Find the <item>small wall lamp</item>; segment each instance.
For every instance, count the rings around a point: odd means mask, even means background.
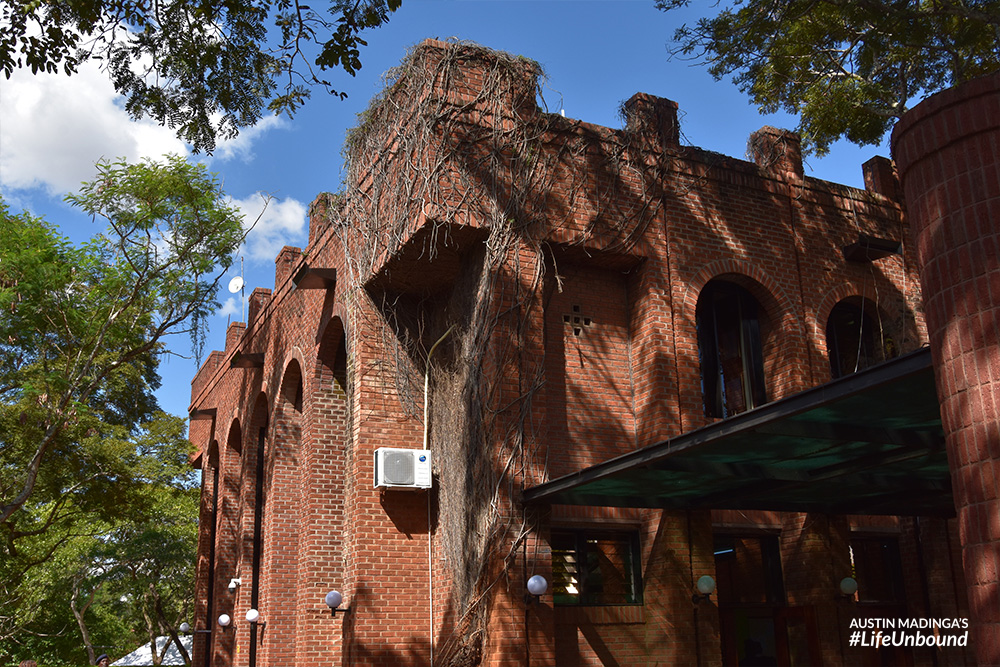
[[[527,592],[525,596],[525,603],[529,604],[533,602],[538,603],[541,595],[545,594],[548,588],[548,581],[543,575],[534,575],[528,579],[527,586]]]
[[[858,582],[852,577],[844,577],[839,584],[839,590],[842,598],[849,599],[853,598],[853,597],[858,590]]]
[[[192,630],[190,624],[186,622],[182,622],[178,629],[180,633],[184,635],[191,634],[209,634],[212,632],[210,629]]]
[[[325,595],[325,604],[331,608],[331,615],[335,617],[338,611],[348,612],[351,608],[349,606],[342,609],[340,607],[343,601],[343,596],[338,590],[332,590]]]
[[[224,630],[232,626],[232,618],[227,614],[222,614],[218,617],[217,621],[220,627]]]
[[[714,578],[708,575],[704,575],[697,580],[696,585],[697,593],[692,595],[692,602],[696,604],[700,602],[709,600],[711,593],[715,591],[716,585]]]
[[[267,624],[266,621],[259,620],[260,615],[257,609],[252,608],[247,611],[245,618],[252,626],[255,625],[260,628],[259,641],[262,645],[264,630]]]

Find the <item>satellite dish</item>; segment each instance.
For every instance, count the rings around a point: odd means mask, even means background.
[[[243,288],[244,284],[244,279],[240,276],[236,276],[230,281],[228,285],[228,289],[230,293],[237,293]]]

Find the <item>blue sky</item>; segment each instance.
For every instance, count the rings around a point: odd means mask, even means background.
[[[200,156],[222,179],[226,190],[251,217],[258,215],[262,191],[274,198],[243,250],[247,295],[256,287],[273,287],[274,257],[283,245],[304,246],[307,238],[306,207],[319,192],[339,190],[342,178],[341,147],[346,131],[356,124],[356,116],[381,88],[382,73],[399,63],[409,47],[428,37],[465,40],[535,59],[546,72],[542,95],[549,110],[592,123],[619,128],[618,105],[638,91],[668,98],[680,104],[682,142],[742,158],[748,134],[764,125],[794,128],[794,119],[784,115],[761,116],[730,81],[716,82],[703,67],[668,57],[668,43],[676,27],[697,17],[696,11],[661,13],[650,0],[406,0],[387,25],[365,34],[369,45],[362,50],[363,69],[354,78],[336,71],[331,78],[334,87],[349,94],[345,102],[319,91],[292,120],[268,118],[235,140],[221,144],[212,157]],[[171,132],[150,122],[130,122],[103,75],[90,69],[77,76],[16,74],[0,91],[0,191],[14,209],[27,209],[60,225],[65,234],[78,242],[100,231],[99,226],[62,203],[62,196],[93,175],[93,164],[101,158],[136,158],[189,151]],[[841,142],[823,159],[807,158],[808,175],[862,187],[861,163],[875,155],[889,155],[887,145],[861,148]],[[195,363],[172,355],[160,366],[164,384],[157,394],[163,409],[186,415]],[[219,301],[225,305],[213,319],[207,348],[222,348],[227,321],[240,319],[240,305],[224,287],[239,271],[239,260],[223,281]],[[188,354],[188,337],[179,335],[171,346],[180,354]],[[710,10],[713,3],[695,2],[695,9]]]

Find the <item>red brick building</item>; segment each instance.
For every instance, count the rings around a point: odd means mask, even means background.
[[[957,644],[965,629],[929,629],[951,646],[874,648],[872,618],[968,619],[969,609],[942,422],[937,407],[916,258],[892,162],[878,157],[864,164],[866,191],[804,177],[797,136],[767,127],[751,135],[749,162],[680,144],[676,103],[639,93],[624,104],[625,128],[616,131],[542,112],[536,105],[537,64],[471,46],[426,41],[412,52],[348,140],[349,176],[344,195],[320,195],[311,206],[308,247],[281,250],[273,288],[253,291],[246,323],[230,324],[224,351],[213,352],[192,382],[191,437],[203,475],[194,662],[198,665],[435,665],[734,664],[763,655],[783,664],[972,664],[974,647]],[[379,448],[409,449],[431,460],[430,489],[391,487],[375,468]],[[525,592],[533,575],[544,576],[548,589],[538,599]],[[334,615],[323,599],[330,590],[342,592],[343,606]],[[697,582],[707,574],[718,586],[705,597]],[[850,641],[857,626],[869,630],[868,644]],[[859,584],[851,596],[839,590],[846,576]]]

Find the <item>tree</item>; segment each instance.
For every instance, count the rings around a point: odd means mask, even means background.
[[[322,75],[323,71],[338,68],[353,76],[361,66],[360,47],[366,44],[360,32],[383,24],[403,0],[331,0],[327,12],[316,10],[299,0],[205,0],[197,3],[186,0],[84,0],[72,2],[1,0],[3,30],[0,34],[0,66],[9,79],[15,69],[73,74],[87,59],[99,60],[118,92],[126,97],[125,108],[136,118],[147,116],[176,129],[178,136],[200,150],[211,152],[218,137],[234,137],[241,128],[252,126],[262,117],[263,109],[291,116],[309,96],[311,87],[321,87],[343,98]],[[269,48],[268,39],[273,36],[277,43]]]
[[[127,510],[108,513],[102,507],[76,516],[72,522],[58,523],[40,535],[21,537],[14,557],[0,560],[0,606],[14,612],[20,623],[0,622],[0,665],[29,657],[79,664],[85,655],[89,665],[100,651],[119,655],[166,634],[176,637],[178,624],[187,614],[193,595],[199,489],[188,462],[191,446],[185,435],[185,420],[157,412],[121,448],[109,484],[124,491],[113,494]],[[24,570],[24,556],[54,543],[58,544],[49,558]]]
[[[146,643],[151,646],[155,664],[160,664],[169,643],[157,649],[156,638],[169,634],[189,665],[191,660],[178,637],[178,627],[188,613],[194,590],[194,570],[197,546],[200,488],[191,478],[188,460],[191,446],[185,435],[185,420],[158,413],[135,442],[135,456],[130,471],[137,473],[130,483],[133,510],[90,539],[73,573],[70,606],[92,663],[97,653],[90,638],[87,610],[101,608],[100,601],[122,607],[119,612],[133,630],[134,644]]]
[[[910,101],[1000,68],[1000,0],[736,0],[713,17],[700,18],[693,26],[684,25],[675,32],[672,54],[693,58],[707,65],[716,80],[729,75],[765,114],[782,109],[798,116],[804,147],[824,155],[832,142],[842,137],[860,145],[877,144],[906,110]],[[667,11],[688,5],[691,0],[656,0],[656,7]]]
[[[153,391],[158,386],[157,363],[167,335],[186,332],[192,336],[197,355],[204,335],[204,317],[216,307],[217,283],[245,235],[241,217],[228,203],[217,180],[202,167],[173,156],[164,163],[101,163],[97,178],[67,200],[91,214],[108,220],[108,229],[80,247],[72,246],[47,223],[28,214],[12,215],[0,200],[0,392],[0,580],[0,642],[27,625],[39,608],[41,591],[21,587],[32,570],[52,560],[77,539],[99,534],[104,528],[95,516],[112,525],[123,517],[145,511],[140,482],[149,473],[139,457],[150,434],[160,430]]]

